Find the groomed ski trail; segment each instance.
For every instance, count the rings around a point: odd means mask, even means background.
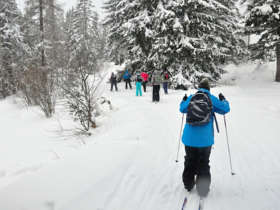
[[[115,109],[96,131],[88,145],[71,156],[51,164],[33,173],[25,175],[15,182],[0,190],[0,209],[11,210],[135,210],[168,210],[181,208],[185,193],[181,180],[184,158],[184,149],[182,145],[179,156],[179,163],[175,163],[182,114],[179,111],[179,104],[185,92],[171,90],[169,95],[163,95],[161,90],[161,100],[158,104],[151,103],[151,88],[141,97],[135,97],[135,90],[123,90],[123,83],[119,86],[120,92],[107,92]],[[220,87],[210,91],[216,95],[221,91],[229,101],[231,106],[231,111],[227,116],[229,139],[235,176],[231,176],[229,167],[226,144],[226,139],[221,116],[217,116],[221,132],[215,138],[215,145],[213,149],[210,162],[212,177],[211,190],[205,202],[205,210],[218,209],[236,210],[234,209],[246,210],[252,208],[256,210],[278,210],[279,205],[280,185],[278,178],[280,171],[278,165],[280,161],[280,147],[278,135],[279,124],[270,124],[270,120],[280,116],[279,93],[279,85],[275,85],[275,90],[269,86],[268,90],[255,87],[251,89],[244,89],[236,87]],[[253,122],[254,128],[251,128],[250,122]],[[255,200],[260,201],[255,205]]]
[[[166,209],[174,208],[174,200],[176,200],[178,208],[180,206],[179,202],[184,191],[181,184],[181,178],[182,162],[177,164],[175,162],[176,155],[174,152],[177,148],[179,128],[181,121],[177,106],[174,110],[173,103],[169,103],[170,98],[180,103],[180,98],[173,94],[167,96],[161,95],[161,99],[160,103],[152,103],[151,98],[151,88],[148,88],[148,92],[144,93],[142,97],[135,97],[135,89],[131,90],[122,90],[118,92],[113,92],[109,94],[116,106],[118,110],[112,115],[112,119],[105,126],[111,129],[110,135],[105,134],[107,143],[114,144],[132,144],[131,151],[128,152],[129,156],[124,161],[126,165],[111,174],[113,178],[117,174],[118,178],[108,190],[108,197],[104,200],[104,204],[99,206],[100,209],[121,210],[135,209],[134,210],[152,209],[159,204],[164,204]],[[96,193],[93,188],[91,192],[87,193],[86,197],[80,200],[74,199],[70,204],[63,207],[64,210],[88,209],[89,203]],[[118,125],[119,123],[123,129],[121,137],[116,135],[120,132]],[[128,115],[125,113],[134,113]]]

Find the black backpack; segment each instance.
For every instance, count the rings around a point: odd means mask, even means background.
[[[195,126],[207,124],[210,121],[212,113],[213,107],[211,100],[208,94],[204,92],[200,91],[199,91],[193,95],[189,103],[187,111],[187,116],[186,120],[188,124]]]

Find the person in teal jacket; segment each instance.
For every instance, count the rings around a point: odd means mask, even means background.
[[[136,79],[136,96],[140,95],[141,97],[142,95],[142,88],[141,90],[142,79],[140,75],[141,74],[137,74]]]
[[[201,125],[191,125],[187,123],[185,125],[182,137],[182,141],[185,146],[185,151],[186,153],[185,158],[184,169],[182,177],[185,188],[189,191],[191,191],[195,184],[198,192],[200,196],[207,196],[209,189],[211,181],[211,176],[210,171],[209,160],[212,146],[214,143],[214,113],[216,113],[224,115],[230,111],[229,103],[221,93],[219,95],[219,99],[210,93],[210,87],[208,79],[203,79],[199,85],[199,91],[201,91],[208,94],[213,106],[212,113],[210,120],[207,124]],[[188,96],[186,94],[180,104],[180,112],[187,114],[189,104],[193,95]]]

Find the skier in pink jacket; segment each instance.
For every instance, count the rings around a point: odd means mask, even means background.
[[[141,73],[142,80],[143,79],[142,83],[144,92],[146,92],[146,83],[147,85],[149,75],[144,71]]]

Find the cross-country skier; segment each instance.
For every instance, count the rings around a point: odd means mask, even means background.
[[[184,169],[182,176],[185,189],[191,191],[195,184],[199,195],[203,197],[207,196],[210,188],[211,178],[209,160],[212,146],[214,143],[214,127],[213,123],[214,119],[214,113],[225,114],[230,111],[229,103],[221,93],[219,95],[219,99],[210,93],[210,89],[209,80],[205,78],[199,84],[199,89],[197,93],[188,97],[185,95],[180,105],[180,112],[187,114],[187,120],[182,137],[182,141],[185,146],[185,153],[186,151]]]
[[[138,95],[142,96],[141,83],[142,85],[142,79],[140,75],[141,74],[137,74],[136,79],[136,96],[138,96]]]
[[[153,102],[159,102],[160,100],[160,85],[162,81],[161,76],[161,75],[160,71],[156,70],[155,70],[152,75],[151,81],[153,86],[152,99]]]
[[[110,78],[111,87],[111,91],[113,91],[113,86],[114,86],[116,91],[118,91],[117,84],[117,80],[116,73],[115,75],[113,71]]]
[[[148,76],[149,78],[148,72],[147,74],[144,70],[141,74],[142,79],[143,79],[142,83],[144,92],[146,92],[146,86],[148,82]]]
[[[168,84],[170,81],[171,76],[172,76],[168,70],[165,70],[163,73],[163,85],[164,93],[167,94],[168,94]]]
[[[129,88],[128,87],[129,84],[130,89],[132,89],[131,82],[131,74],[127,71],[129,70],[126,70],[123,76],[123,78],[125,82],[125,89]]]

